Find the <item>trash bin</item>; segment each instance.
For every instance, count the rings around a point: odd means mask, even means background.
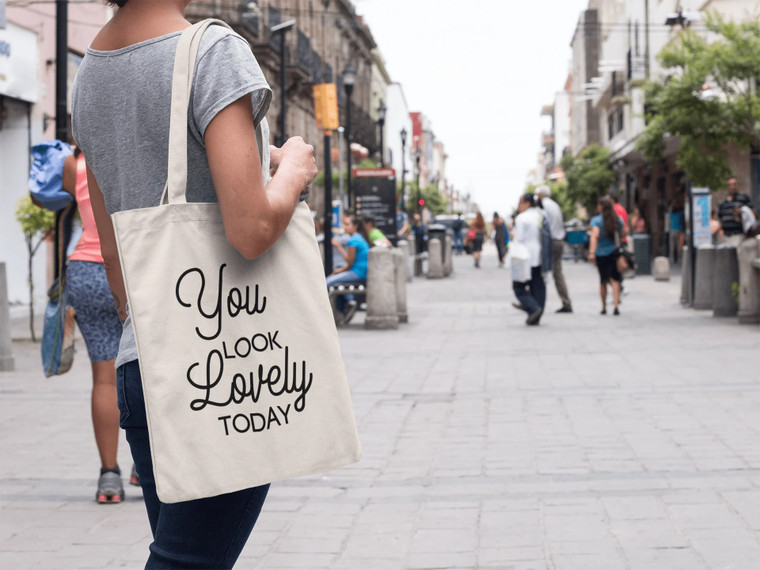
[[[652,271],[651,256],[650,249],[651,239],[648,234],[640,234],[638,233],[633,235],[634,255],[634,261],[636,264],[636,275],[651,275]]]
[[[446,241],[445,239],[447,231],[447,226],[442,224],[432,224],[427,227],[428,233],[428,239],[430,240],[436,238],[440,240],[441,246],[441,250],[442,262],[445,262],[445,249]]]

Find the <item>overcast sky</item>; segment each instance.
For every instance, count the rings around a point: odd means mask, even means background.
[[[385,59],[391,79],[402,83],[410,111],[421,111],[430,118],[436,138],[444,143],[449,157],[446,176],[457,188],[470,190],[488,218],[496,210],[505,215],[510,213],[524,188],[527,174],[536,165],[542,127],[548,128],[548,119],[540,119],[541,106],[553,103],[555,93],[563,89],[571,59],[570,42],[580,13],[588,4],[588,0],[354,0],[358,13],[364,16]]]

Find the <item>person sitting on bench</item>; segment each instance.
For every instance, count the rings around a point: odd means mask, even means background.
[[[341,244],[337,236],[332,240],[332,244],[346,261],[346,265],[335,270],[327,279],[328,288],[335,285],[344,284],[365,284],[367,275],[369,244],[367,232],[363,220],[358,216],[354,214],[343,216],[343,228],[345,233],[351,236],[345,248]],[[352,295],[341,295],[336,298],[336,308],[344,315],[343,322],[347,323],[353,316],[357,308],[357,302]]]

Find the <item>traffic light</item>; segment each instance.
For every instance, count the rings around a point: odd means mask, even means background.
[[[418,202],[419,206],[424,207],[425,203],[425,200],[420,198]]]

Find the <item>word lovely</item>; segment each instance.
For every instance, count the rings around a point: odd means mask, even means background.
[[[242,290],[234,287],[227,291],[223,287],[225,264],[218,270],[218,284],[214,291],[212,307],[203,307],[206,276],[201,269],[193,268],[186,271],[177,279],[175,290],[176,300],[183,308],[194,310],[202,323],[214,325],[210,327],[196,327],[195,331],[203,349],[189,364],[185,376],[191,388],[190,408],[194,411],[211,413],[223,429],[225,436],[246,433],[254,433],[288,425],[293,419],[293,413],[302,413],[306,406],[306,398],[314,379],[307,361],[292,358],[289,346],[279,338],[280,330],[255,331],[239,337],[242,329],[254,324],[267,309],[267,297],[260,293],[258,284],[247,286]],[[231,319],[241,320],[240,324],[232,326]]]

